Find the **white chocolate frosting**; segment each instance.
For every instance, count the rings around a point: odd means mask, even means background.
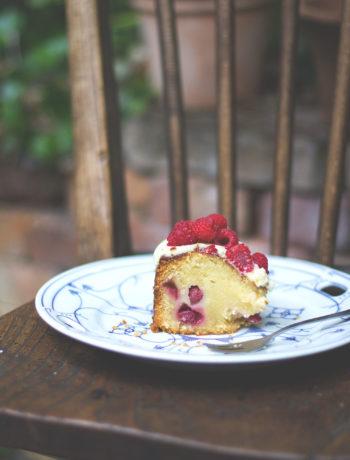
[[[212,244],[198,243],[188,245],[176,246],[168,246],[166,238],[157,246],[153,254],[153,258],[155,266],[158,266],[161,257],[165,257],[169,258],[193,251],[198,250],[205,249]],[[268,275],[265,269],[260,267],[256,264],[254,264],[254,269],[251,271],[243,274],[258,287],[264,287],[269,289],[270,283]],[[214,245],[217,251],[217,255],[222,258],[226,260],[226,248],[221,245]]]

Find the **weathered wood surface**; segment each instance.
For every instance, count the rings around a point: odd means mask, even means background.
[[[69,59],[74,137],[75,169],[75,206],[78,254],[81,263],[130,253],[130,248],[121,146],[116,84],[114,80],[106,3],[95,0],[67,0],[66,4],[69,39]]]
[[[293,459],[310,458],[315,455],[350,457],[350,346],[321,355],[258,368],[215,370],[197,370],[190,368],[162,367],[84,345],[59,334],[50,328],[37,316],[32,302],[0,318],[1,349],[0,362],[0,445],[27,449],[74,459],[107,459],[116,458],[177,459],[280,458]]]
[[[284,0],[282,3],[282,23],[280,81],[277,124],[276,143],[276,155],[274,169],[273,209],[272,214],[271,239],[271,253],[283,256],[287,255],[288,240],[289,210],[292,155],[294,116],[294,95],[296,59],[298,20],[298,14],[299,0]]]
[[[173,226],[177,221],[188,219],[189,215],[188,185],[187,182],[187,167],[184,114],[183,105],[179,62],[177,33],[173,0],[157,0],[156,5],[158,30],[161,53],[161,59],[164,91],[163,92],[164,103],[165,109],[164,114],[167,143],[169,172],[171,221]]]
[[[230,228],[236,228],[236,203],[237,173],[236,168],[237,146],[236,113],[235,68],[235,50],[234,5],[232,1],[228,0],[219,0],[217,3],[217,109],[218,179],[219,211],[226,216]]]

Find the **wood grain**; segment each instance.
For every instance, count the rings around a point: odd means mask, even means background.
[[[226,217],[230,228],[236,228],[236,152],[237,154],[236,109],[235,72],[234,21],[234,5],[232,1],[228,0],[218,0],[217,5],[217,106],[218,130],[217,134],[218,150],[218,185],[219,207],[220,212]]]
[[[106,3],[95,0],[66,0],[69,40],[69,57],[74,136],[75,164],[75,206],[78,254],[80,263],[130,253],[130,246],[122,158],[116,84],[114,80]]]
[[[0,380],[0,444],[73,459],[114,459],[117,452],[122,459],[149,458],[218,458],[304,458],[314,455],[348,455],[350,451],[350,391],[349,346],[317,356],[256,368],[232,368],[225,371],[159,366],[81,344],[59,334],[44,324],[34,310],[32,302],[0,318],[1,347]]]
[[[156,0],[157,21],[161,53],[161,62],[164,91],[163,89],[164,107],[165,131],[167,138],[167,145],[169,172],[171,221],[172,225],[181,220],[187,220],[189,216],[188,189],[187,176],[187,161],[185,135],[185,127],[179,62],[177,32],[176,27],[174,7],[172,0]]]
[[[296,0],[283,0],[282,5],[282,36],[281,49],[280,82],[278,105],[276,152],[274,171],[273,208],[272,214],[271,237],[271,253],[277,255],[286,256],[287,252],[289,217],[290,186],[291,178],[292,150],[294,115],[294,84],[295,76],[299,2]]]

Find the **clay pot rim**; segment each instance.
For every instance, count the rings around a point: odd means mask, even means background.
[[[215,11],[215,4],[213,0],[175,0],[175,8],[177,16],[193,16],[212,15]],[[272,6],[273,0],[239,0],[235,2],[235,7],[236,11],[245,11],[253,9],[260,9]],[[152,0],[130,0],[134,10],[143,15],[155,15],[155,2]]]

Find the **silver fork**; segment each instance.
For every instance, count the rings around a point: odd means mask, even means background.
[[[302,321],[290,324],[275,331],[267,336],[255,339],[227,344],[217,344],[205,342],[206,343],[202,343],[207,346],[210,350],[223,352],[225,353],[248,352],[258,350],[265,346],[271,340],[278,335],[294,327],[312,323],[338,317],[343,317],[350,316],[350,309],[339,312],[322,316],[312,318]]]

